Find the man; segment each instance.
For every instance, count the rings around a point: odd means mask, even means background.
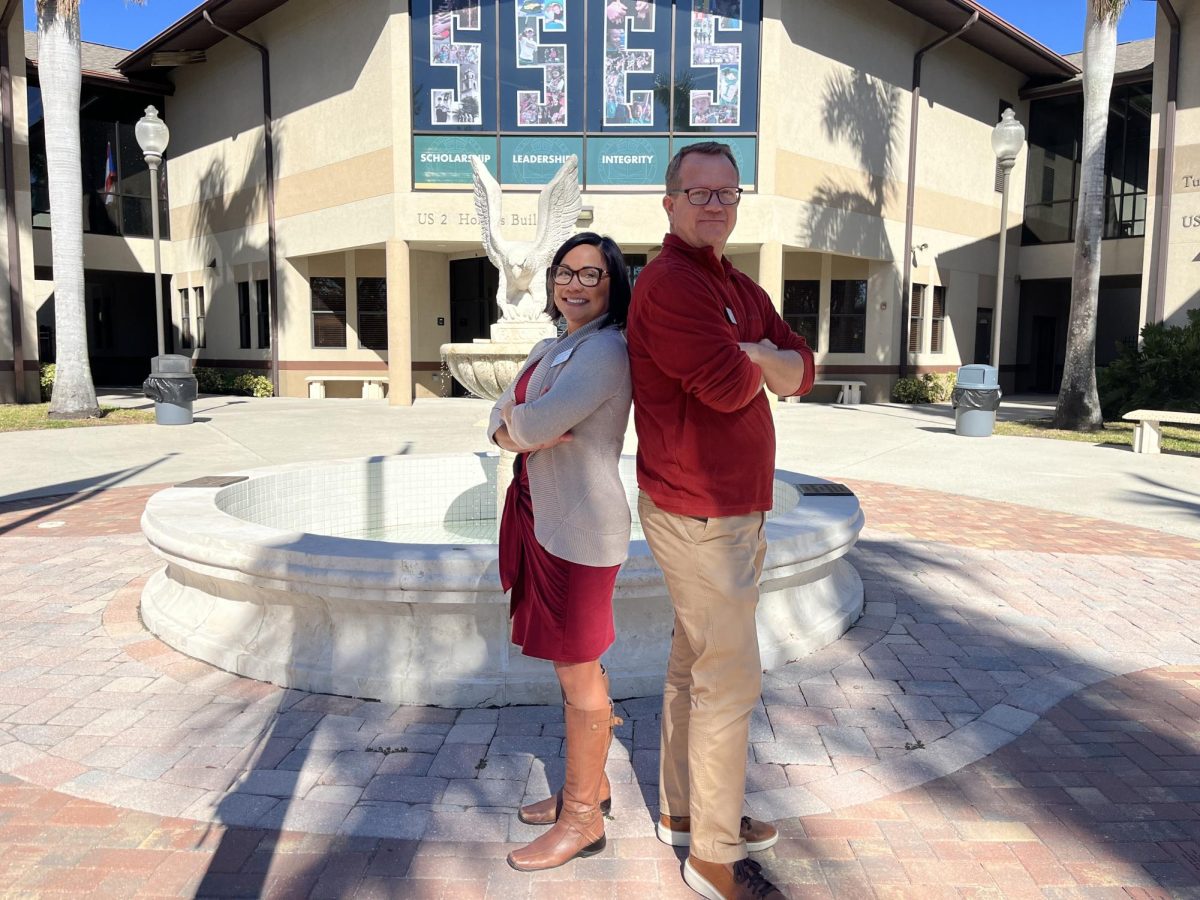
[[[676,846],[691,845],[683,876],[690,887],[711,900],[779,900],[783,897],[746,853],[772,847],[779,835],[773,826],[742,816],[749,718],[761,694],[761,670],[755,616],[765,546],[764,515],[771,508],[775,442],[770,402],[762,386],[782,396],[806,393],[814,382],[812,350],[779,317],[766,293],[722,256],[737,221],[739,169],[728,145],[707,141],[680,149],[667,168],[664,206],[671,226],[660,255],[643,269],[636,283],[627,328],[638,441],[639,516],[648,543],[666,578],[676,617],[664,691],[661,744],[659,839]]]

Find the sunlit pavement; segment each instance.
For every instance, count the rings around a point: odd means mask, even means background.
[[[756,858],[789,896],[1200,896],[1200,542],[1193,537],[1007,502],[845,476],[863,503],[869,525],[851,556],[867,587],[866,615],[846,636],[825,650],[769,673],[751,727],[747,811],[778,823],[781,842]],[[679,876],[682,855],[652,837],[657,804],[657,698],[620,698],[624,718],[608,763],[615,798],[604,854],[531,876],[509,870],[503,856],[538,831],[516,822],[515,808],[561,779],[562,713],[542,706],[453,712],[294,692],[232,676],[170,650],[141,627],[136,611],[140,587],[158,564],[138,532],[138,514],[155,485],[96,484],[72,494],[0,504],[0,896],[556,897],[691,897]]]

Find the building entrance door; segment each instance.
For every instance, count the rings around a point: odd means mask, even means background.
[[[1032,351],[1034,374],[1033,391],[1044,393],[1050,393],[1056,390],[1055,377],[1055,365],[1057,317],[1034,315],[1032,321]]]
[[[974,354],[973,359],[975,363],[993,364],[990,358],[992,338],[992,308],[978,308],[977,311]]]
[[[499,310],[495,299],[498,288],[498,271],[486,257],[450,261],[451,341],[455,343],[468,343],[476,339],[489,337],[490,327],[498,318]],[[467,396],[466,390],[454,380],[451,389],[451,396]]]

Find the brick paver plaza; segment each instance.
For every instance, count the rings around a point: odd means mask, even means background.
[[[748,811],[778,823],[783,838],[757,859],[790,897],[1200,897],[1200,542],[1183,537],[1003,503],[858,480],[868,525],[851,557],[866,584],[866,614],[845,637],[818,653],[768,673],[750,734]],[[286,690],[232,676],[174,652],[144,630],[136,612],[141,585],[158,564],[138,531],[138,515],[152,487],[125,488],[0,505],[0,897],[85,896],[137,897],[694,898],[680,880],[681,853],[656,841],[658,697],[626,699],[607,770],[615,791],[606,852],[533,877],[509,870],[503,856],[539,831],[517,823],[515,809],[562,778],[562,711],[542,706],[455,711],[407,707]]]

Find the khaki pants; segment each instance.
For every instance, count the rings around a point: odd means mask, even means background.
[[[642,492],[637,506],[643,531],[654,556],[663,571],[674,608],[674,632],[664,688],[660,766],[660,811],[667,816],[691,815],[691,853],[707,862],[730,863],[747,857],[739,833],[744,797],[749,718],[761,694],[761,669],[755,618],[759,580],[766,548],[763,513],[701,519],[665,512]]]

